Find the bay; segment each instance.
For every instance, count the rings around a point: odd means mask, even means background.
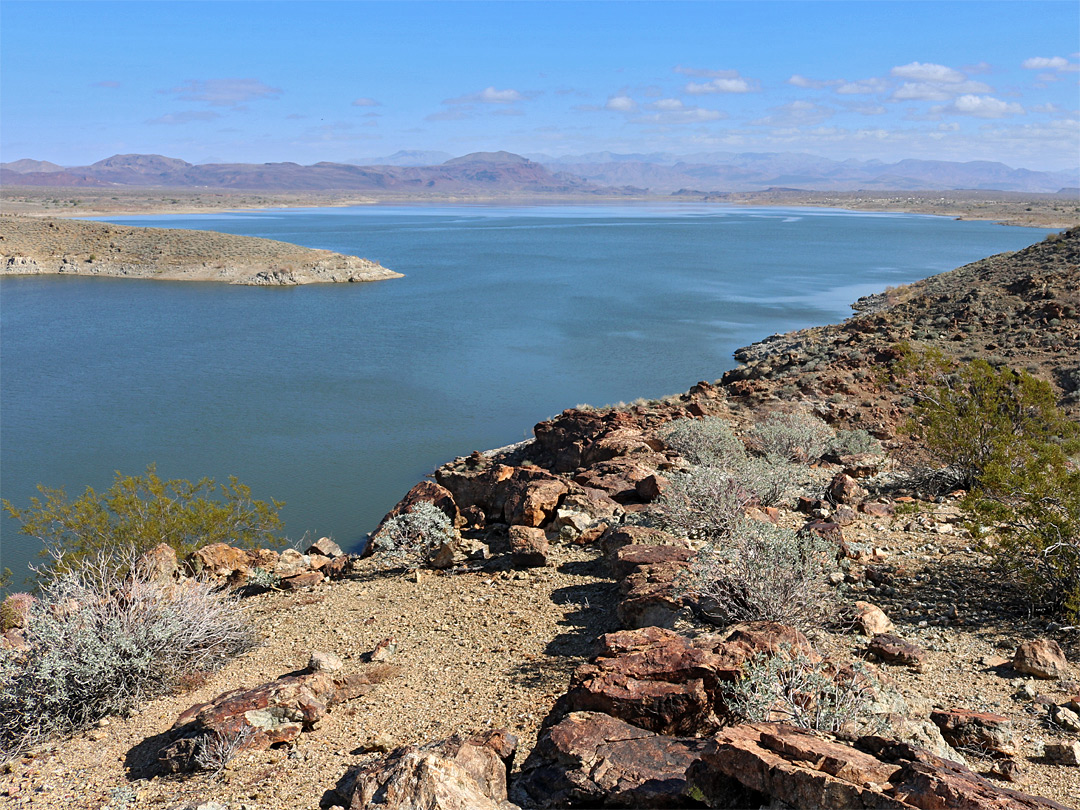
[[[55,277],[0,279],[0,496],[26,506],[39,481],[77,496],[86,486],[107,489],[115,471],[135,475],[154,462],[163,478],[239,477],[258,498],[282,498],[289,537],[330,535],[353,548],[412,484],[448,458],[528,438],[532,424],[580,403],[603,404],[676,393],[733,367],[732,351],[776,332],[840,321],[858,296],[925,277],[998,252],[1026,247],[1050,232],[925,216],[815,209],[635,204],[582,206],[388,206],[254,211],[203,215],[109,218],[113,223],[203,229],[271,238],[364,256],[405,274],[405,278],[369,284],[258,288],[214,284]],[[38,547],[6,517],[0,521],[1,564],[15,570],[17,586]]]

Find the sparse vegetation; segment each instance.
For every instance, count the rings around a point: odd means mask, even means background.
[[[152,464],[143,476],[122,476],[118,471],[110,490],[100,494],[90,487],[79,497],[70,501],[63,490],[38,485],[43,498],[32,497],[29,507],[19,509],[4,499],[2,508],[22,525],[20,531],[40,540],[50,561],[40,573],[57,575],[80,568],[88,560],[97,561],[102,554],[113,558],[131,548],[137,555],[165,542],[182,556],[201,546],[219,542],[242,547],[257,547],[282,544],[276,533],[282,526],[278,511],[284,502],[252,500],[250,488],[230,476],[229,483],[218,485],[208,477],[194,483],[184,480],[161,480]]]
[[[726,420],[716,417],[706,417],[692,419],[678,419],[671,422],[660,431],[659,436],[667,446],[676,451],[690,464],[717,467],[725,467],[741,460],[745,455],[745,447],[731,429]]]
[[[116,557],[100,552],[76,570],[68,570],[42,583],[40,593],[29,609],[25,623],[26,651],[0,649],[0,759],[7,760],[44,738],[85,728],[106,715],[126,714],[143,700],[166,692],[193,673],[212,671],[255,642],[233,598],[217,592],[210,584],[193,579],[180,583],[152,581],[136,574],[123,579],[116,574]],[[133,568],[134,553],[129,547],[124,556],[129,570]]]
[[[748,433],[748,442],[753,449],[765,456],[774,456],[794,462],[812,462],[818,460],[828,449],[833,438],[833,430],[821,419],[800,411],[788,413],[774,413],[754,425]]]
[[[410,511],[389,519],[372,538],[377,554],[391,566],[403,567],[410,570],[433,565],[439,552],[455,540],[455,531],[449,517],[430,502],[420,502],[413,505]]]
[[[829,443],[829,451],[837,456],[869,454],[881,454],[883,449],[879,441],[872,436],[869,432],[863,429],[839,430]]]

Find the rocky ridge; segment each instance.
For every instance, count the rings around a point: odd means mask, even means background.
[[[843,560],[832,587],[855,612],[850,624],[802,635],[782,626],[750,625],[721,630],[701,622],[677,583],[693,552],[687,540],[632,522],[664,490],[666,473],[683,463],[660,435],[672,419],[716,415],[738,424],[800,398],[831,423],[871,428],[895,452],[904,440],[891,429],[905,414],[904,395],[873,372],[905,336],[960,354],[970,341],[999,342],[1022,367],[1028,356],[1014,335],[1045,330],[1052,340],[1032,342],[1035,370],[1050,374],[1066,404],[1072,394],[1062,373],[1077,356],[1075,290],[1079,229],[1011,256],[996,257],[864,304],[846,324],[779,336],[742,352],[743,366],[719,384],[700,383],[685,394],[662,401],[598,410],[571,409],[536,426],[533,441],[453,460],[407,494],[394,513],[426,500],[445,512],[464,538],[443,570],[405,579],[382,573],[377,556],[338,563],[341,579],[331,581],[317,553],[288,555],[279,575],[296,583],[293,593],[265,592],[250,602],[267,646],[244,657],[189,695],[163,700],[10,766],[0,784],[13,806],[120,807],[126,795],[141,806],[192,807],[211,801],[241,808],[597,806],[732,807],[750,806],[1044,808],[1073,807],[1080,792],[1079,639],[1075,629],[1046,623],[1001,582],[966,532],[954,498],[901,494],[888,483],[894,462],[882,456],[828,458],[805,470],[806,487],[828,495],[753,513],[759,519],[832,537]],[[281,679],[314,650],[338,656],[349,673],[386,659],[402,669],[368,694],[343,700],[286,742],[241,750],[220,771],[177,777],[152,766],[183,728],[188,706],[221,705],[230,689],[254,690],[252,700],[284,693]],[[877,679],[874,711],[891,722],[890,736],[809,733],[782,723],[733,724],[724,691],[750,655],[786,645],[836,671],[862,660]],[[218,551],[202,568],[237,585],[248,582],[254,561]],[[980,317],[937,324],[938,317],[967,313],[972,283],[986,285]],[[1009,330],[997,333],[996,306],[1013,314]],[[83,799],[68,787],[75,778],[88,788]],[[918,336],[925,323],[941,327],[936,335]]]
[[[32,275],[47,274],[136,278],[178,281],[209,281],[248,285],[277,286],[315,283],[368,282],[402,277],[398,274],[366,259],[302,247],[274,240],[201,231],[130,227],[104,223],[5,216],[0,218],[0,275]]]

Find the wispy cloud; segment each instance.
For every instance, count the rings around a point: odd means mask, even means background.
[[[449,105],[472,104],[480,103],[487,104],[510,104],[527,99],[527,96],[515,89],[498,90],[494,86],[490,86],[479,92],[445,100],[441,103]]]
[[[703,83],[689,82],[684,88],[684,92],[695,95],[705,94],[744,93],[756,92],[760,88],[756,81],[740,77],[716,78]]]
[[[693,106],[685,105],[681,100],[673,98],[663,98],[644,106],[654,113],[637,116],[632,120],[636,123],[679,124],[699,123],[718,120],[726,117],[722,111]]]
[[[1070,63],[1066,58],[1058,56],[1052,57],[1034,57],[1024,60],[1021,66],[1025,69],[1040,70],[1050,70],[1064,72],[1077,72],[1080,68],[1080,64]]]
[[[961,72],[943,65],[932,63],[921,63],[916,61],[902,66],[893,67],[890,71],[890,75],[898,78],[924,82],[956,83],[964,81],[967,77]]]
[[[884,92],[887,88],[887,82],[881,78],[870,78],[856,81],[846,81],[842,80],[836,84],[835,90],[838,94],[845,95],[850,95],[873,94]]]
[[[351,104],[351,106],[360,107],[368,107],[381,106],[381,102],[377,101],[374,99],[366,97],[361,97],[355,99]]]
[[[176,95],[179,100],[205,103],[212,106],[238,108],[251,101],[263,99],[274,99],[282,95],[282,90],[268,85],[255,78],[221,78],[223,79],[189,80],[176,87],[159,92]]]
[[[153,125],[179,125],[194,122],[205,122],[215,120],[221,117],[219,113],[212,111],[183,111],[178,113],[166,114],[156,118],[146,120],[145,123]]]
[[[684,75],[697,78],[726,79],[732,79],[739,78],[740,73],[736,70],[716,70],[696,68],[691,68],[680,65],[673,68],[674,72]]]
[[[92,84],[91,86],[109,89],[116,89],[121,87],[121,82],[117,81],[109,80],[99,81]]]
[[[772,108],[768,116],[749,122],[753,126],[793,127],[813,126],[831,117],[834,113],[834,109],[812,102],[799,100],[787,104]]]
[[[963,72],[947,66],[934,63],[913,62],[906,65],[894,67],[889,71],[892,77],[905,80],[892,94],[892,99],[898,101],[947,101],[962,95],[984,94],[992,92],[992,88],[981,82],[972,80]]]
[[[604,109],[612,111],[623,112],[633,112],[638,109],[638,105],[636,101],[627,95],[617,95],[609,98],[605,104]]]

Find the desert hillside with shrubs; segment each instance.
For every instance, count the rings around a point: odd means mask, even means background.
[[[228,531],[199,543],[198,516],[254,514],[273,537],[274,502],[255,501],[237,481],[225,486],[156,481],[153,470],[72,502],[47,489],[36,503],[5,508],[54,552],[36,593],[6,599],[0,706],[6,762],[0,788],[11,806],[267,808],[754,807],[1075,808],[1080,791],[1080,391],[1080,227],[1031,246],[860,301],[845,323],[776,336],[736,353],[740,366],[677,397],[601,408],[578,406],[536,425],[529,442],[458,457],[412,488],[374,530],[364,555],[346,554],[330,540],[278,551],[256,532],[234,544]],[[108,537],[122,537],[131,555],[115,554]]]

